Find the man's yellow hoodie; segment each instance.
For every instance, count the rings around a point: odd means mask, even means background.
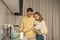
[[[27,38],[31,38],[36,36],[35,32],[33,30],[34,26],[33,28],[34,22],[35,20],[33,16],[32,15],[29,19],[26,15],[21,22],[20,31],[26,32],[25,33],[25,34]]]

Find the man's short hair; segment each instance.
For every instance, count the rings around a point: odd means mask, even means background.
[[[31,8],[27,8],[27,12],[31,11],[32,13],[33,11],[33,9]]]

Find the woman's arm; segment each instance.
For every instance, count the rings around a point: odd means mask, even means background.
[[[40,22],[42,23],[41,24],[43,28],[41,31],[41,33],[46,34],[47,34],[48,30],[45,22],[44,20]]]

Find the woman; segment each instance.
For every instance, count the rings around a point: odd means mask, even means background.
[[[36,26],[34,27],[38,29],[40,26],[40,30],[36,30],[35,28],[36,35],[36,39],[39,40],[44,40],[45,36],[47,33],[47,29],[46,24],[43,18],[39,12],[35,12],[33,16],[34,16],[35,20],[37,21],[37,25],[33,24]]]

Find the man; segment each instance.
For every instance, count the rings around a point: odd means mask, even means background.
[[[33,9],[32,8],[28,8],[27,11],[27,12],[21,23],[20,30],[20,31],[24,32],[27,39],[28,40],[36,40],[36,37],[35,39],[36,35],[35,32],[33,30],[34,27],[33,26],[35,19],[33,17]]]

